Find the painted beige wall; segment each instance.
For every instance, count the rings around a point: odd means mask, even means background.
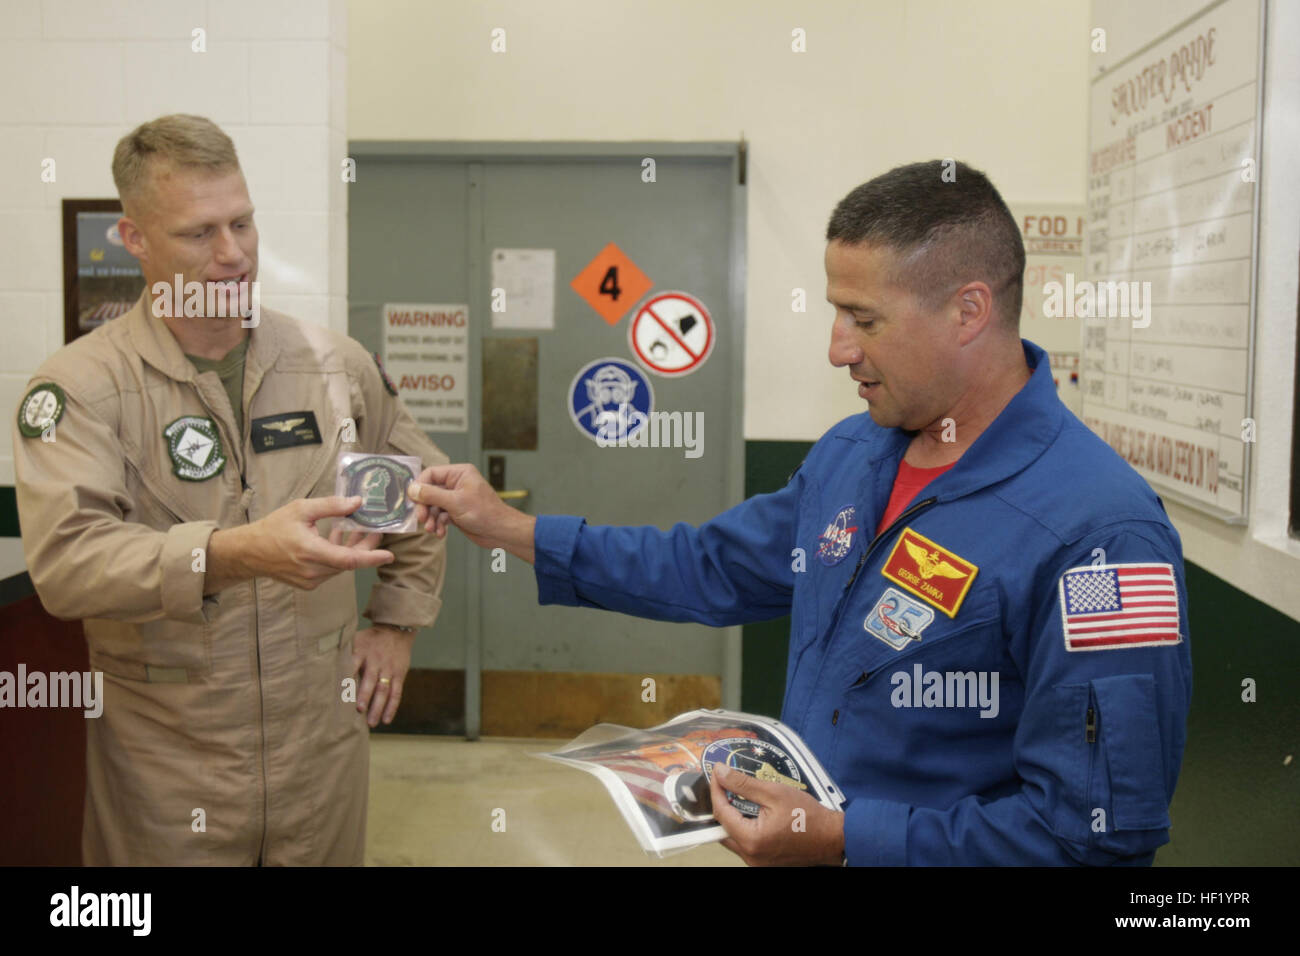
[[[349,0],[349,138],[353,139],[549,140],[738,140],[742,132],[751,144],[749,195],[745,433],[747,439],[809,439],[863,406],[852,381],[826,361],[830,327],[822,260],[824,227],[834,203],[851,188],[898,163],[953,156],[988,171],[1008,201],[1084,201],[1088,51],[1088,3],[1032,0],[839,0],[806,4],[744,0],[658,0],[648,3],[548,0],[544,2],[427,3],[416,0]],[[791,289],[807,289],[809,311],[791,313]],[[491,53],[491,30],[505,29],[506,53]],[[805,30],[807,53],[792,53],[792,30]]]
[[[743,131],[750,144],[745,411],[746,439],[814,439],[840,417],[862,410],[851,381],[826,363],[830,312],[823,303],[822,233],[833,203],[856,184],[900,162],[954,155],[987,171],[1009,203],[1084,203],[1088,78],[1105,59],[1089,51],[1091,29],[1111,26],[1111,54],[1132,49],[1125,37],[1161,22],[1172,26],[1205,4],[1196,0],[1133,5],[1125,0],[980,0],[837,0],[817,3],[669,0],[646,3],[551,0],[544,2],[423,3],[415,0],[350,0],[349,137],[355,139],[547,140],[737,140]],[[1256,413],[1261,439],[1255,466],[1252,525],[1234,528],[1170,503],[1188,559],[1300,620],[1300,550],[1285,534],[1295,330],[1297,238],[1300,233],[1300,191],[1281,163],[1299,147],[1295,45],[1300,36],[1300,8],[1271,2],[1263,194]],[[810,312],[791,313],[791,289],[807,289]],[[491,53],[491,30],[505,28],[506,53]],[[806,30],[807,53],[791,52],[791,31]]]

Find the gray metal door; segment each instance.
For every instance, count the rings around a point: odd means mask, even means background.
[[[350,334],[380,351],[379,310],[386,301],[470,304],[470,432],[429,434],[455,460],[471,460],[487,475],[492,458],[504,488],[529,492],[518,504],[529,513],[579,514],[594,523],[647,524],[700,523],[739,500],[744,485],[741,413],[743,212],[733,144],[526,145],[483,147],[461,144],[353,144],[359,179],[350,189]],[[512,557],[496,572],[493,558],[452,533],[443,612],[432,636],[418,641],[413,667],[466,669],[466,735],[478,735],[480,670],[628,673],[722,674],[724,703],[735,707],[739,698],[739,630],[653,622],[581,609],[537,606],[533,571]],[[555,250],[553,329],[493,328],[494,303],[510,321],[510,301],[493,294],[493,255],[518,250]],[[637,424],[633,400],[623,432],[627,446],[635,446],[637,427],[649,428],[664,447],[602,447],[590,435],[597,409],[575,417],[571,401],[613,382],[604,395],[606,434],[615,437],[620,386],[641,397],[652,391],[657,420]],[[625,275],[598,265],[599,280],[582,286],[616,321],[610,322],[569,285],[612,242],[652,284],[643,293]],[[520,402],[517,358],[528,355],[536,339],[536,447],[502,435],[530,416],[529,401]],[[644,158],[654,159],[654,182],[646,182]],[[358,576],[362,600],[373,576]],[[698,360],[688,375],[671,373]],[[490,427],[482,428],[486,400]]]

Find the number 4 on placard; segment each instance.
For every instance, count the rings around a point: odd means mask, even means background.
[[[618,324],[633,304],[653,287],[653,283],[615,243],[609,242],[570,282],[571,289],[611,326]]]
[[[612,265],[607,270],[599,287],[599,293],[610,296],[615,303],[621,294],[621,290],[618,284],[618,265]]]

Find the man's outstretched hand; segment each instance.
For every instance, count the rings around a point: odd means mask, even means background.
[[[216,530],[209,538],[204,594],[213,594],[239,581],[254,577],[269,577],[300,589],[312,590],[341,571],[384,565],[395,561],[392,552],[378,547],[381,535],[352,533],[343,545],[343,534],[333,525],[327,540],[318,531],[316,522],[350,515],[362,505],[361,497],[330,496],[291,501],[251,524]]]
[[[455,524],[468,539],[483,548],[500,547],[531,564],[534,560],[533,537],[536,519],[520,512],[504,502],[473,465],[466,463],[427,467],[407,489],[408,498],[417,503],[417,518],[426,530],[443,537],[449,524]]]

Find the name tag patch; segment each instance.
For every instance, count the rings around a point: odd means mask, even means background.
[[[951,618],[955,617],[979,568],[909,528],[904,528],[881,572],[886,578],[898,584],[907,591],[941,610]]]
[[[322,440],[314,413],[310,409],[252,419],[250,439],[254,453],[261,453],[272,450],[310,444],[321,444]]]

